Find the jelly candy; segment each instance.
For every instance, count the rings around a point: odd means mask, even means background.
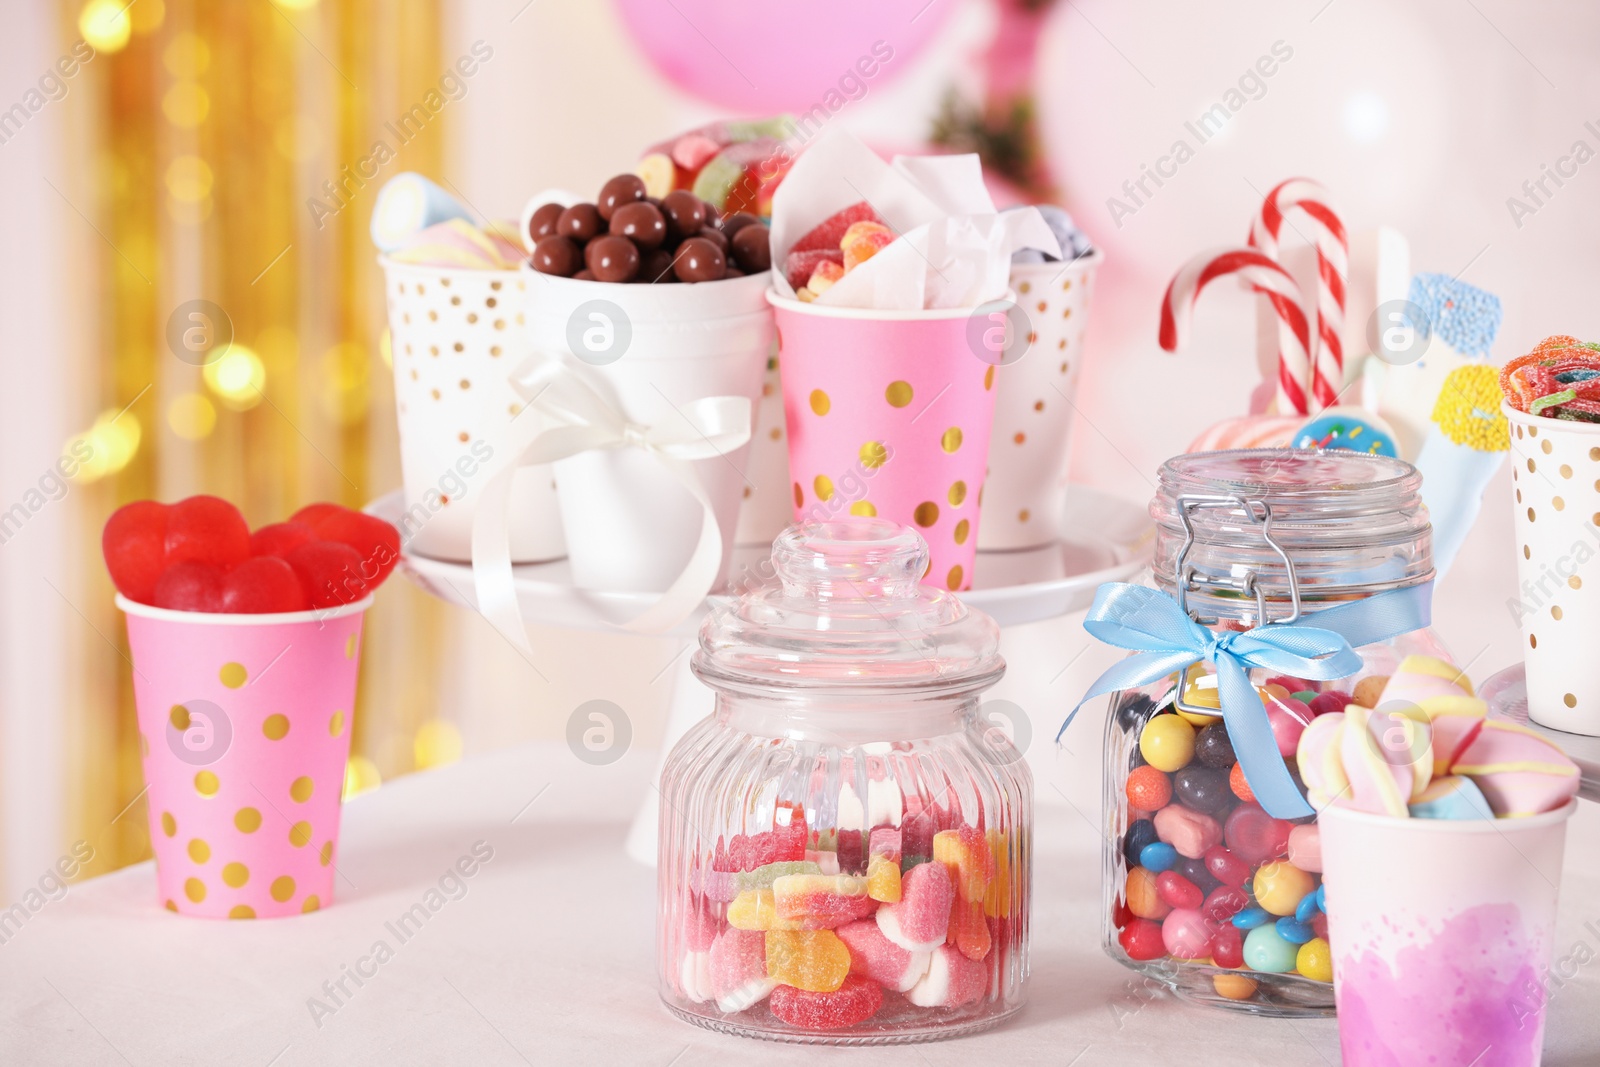
[[[1300,737],[1314,716],[1307,704],[1292,697],[1276,698],[1265,703],[1266,714],[1280,754],[1287,759],[1293,759],[1296,753]]]
[[[313,608],[337,607],[359,601],[369,593],[371,585],[361,574],[363,564],[360,555],[353,547],[337,542],[319,540],[306,543],[290,551],[285,558],[301,580]]]
[[[1352,702],[1361,706],[1374,709],[1380,701],[1383,691],[1389,680],[1387,675],[1372,675],[1358,681],[1352,690]]]
[[[1347,692],[1336,690],[1332,690],[1318,694],[1308,705],[1314,716],[1318,716],[1343,711],[1347,705],[1353,701],[1353,697]]]
[[[170,506],[167,511],[165,546],[168,566],[189,560],[225,568],[231,567],[248,558],[250,551],[250,533],[243,517],[234,505],[217,497],[197,494]]]
[[[837,928],[836,932],[851,952],[851,973],[861,975],[881,984],[887,988],[902,992],[909,990],[928,970],[932,952],[909,951],[891,942],[874,921],[863,920]]]
[[[993,873],[993,856],[980,831],[969,827],[942,831],[934,835],[933,854],[935,862],[944,866],[956,888],[956,900],[952,908],[946,942],[955,945],[972,960],[982,960],[990,951],[992,940],[983,912],[983,900]]]
[[[1207,850],[1222,843],[1224,835],[1223,826],[1210,816],[1193,811],[1180,804],[1169,804],[1154,815],[1153,822],[1160,839],[1172,845],[1181,856],[1197,859],[1203,857]]]
[[[1172,781],[1166,773],[1152,766],[1146,765],[1134,769],[1130,774],[1125,785],[1125,792],[1132,808],[1152,813],[1162,808],[1172,799],[1173,793]]]
[[[1258,989],[1258,983],[1247,976],[1238,974],[1215,974],[1212,979],[1214,988],[1218,995],[1231,1000],[1247,1000],[1254,996]],[[1238,966],[1239,964],[1225,964],[1218,963],[1219,966]]]
[[[983,899],[984,914],[988,917],[1004,919],[1010,915],[1012,904],[1012,886],[1011,851],[1009,835],[996,830],[990,830],[987,835],[993,873]]]
[[[1143,918],[1135,918],[1122,929],[1118,937],[1119,944],[1130,959],[1137,961],[1147,961],[1162,958],[1167,954],[1162,935],[1162,928],[1159,923]]]
[[[1212,944],[1212,960],[1215,965],[1221,967],[1237,968],[1243,965],[1243,946],[1244,934],[1236,927],[1230,924],[1223,924],[1215,929]]]
[[[798,290],[806,286],[819,264],[826,262],[831,262],[839,266],[842,277],[843,252],[836,248],[789,253],[784,265],[785,275],[793,288]]]
[[[818,868],[818,873],[831,876],[840,875],[840,864],[837,852],[832,850],[822,851],[808,849],[805,853],[805,863]]]
[[[832,928],[869,916],[878,904],[867,895],[867,879],[853,875],[790,874],[777,877],[772,885],[777,920],[784,922],[793,922],[806,929]]]
[[[1272,817],[1254,803],[1242,804],[1230,814],[1224,825],[1224,835],[1228,849],[1239,858],[1249,864],[1256,864],[1285,855],[1292,824]]]
[[[1140,733],[1139,750],[1149,765],[1162,771],[1173,772],[1188,764],[1193,757],[1195,742],[1195,728],[1179,716],[1162,713],[1150,719]]]
[[[291,521],[263,526],[252,533],[250,541],[250,555],[284,557],[292,549],[317,538],[316,532],[304,523]]]
[[[117,590],[129,599],[146,604],[153,603],[155,587],[167,565],[166,546],[167,505],[147,500],[133,502],[118,509],[107,521],[102,534],[102,548],[108,571]]]
[[[843,268],[847,273],[871,258],[894,240],[894,233],[887,227],[878,223],[864,221],[851,224],[841,240],[841,248],[844,255]]]
[[[1201,906],[1202,915],[1215,924],[1225,924],[1251,904],[1249,898],[1243,889],[1227,886],[1219,886],[1210,892]]]
[[[1170,912],[1171,906],[1162,899],[1158,889],[1157,876],[1145,868],[1136,867],[1128,870],[1124,893],[1127,905],[1132,914],[1141,918],[1156,920],[1163,918]]]
[[[1253,885],[1255,898],[1259,906],[1275,916],[1293,916],[1300,901],[1315,888],[1313,876],[1286,861],[1278,861],[1264,864],[1257,869]]]
[[[839,250],[846,232],[857,222],[875,222],[880,224],[884,221],[867,201],[861,201],[837,212],[809,231],[793,244],[790,252],[807,252],[821,250]]]
[[[1250,865],[1232,854],[1229,850],[1219,845],[1207,850],[1203,857],[1207,868],[1220,884],[1233,887],[1242,887],[1249,880],[1251,872]]]
[[[1204,893],[1208,893],[1221,884],[1210,873],[1203,858],[1180,857],[1171,869],[1194,884]]]
[[[875,917],[880,929],[891,942],[910,951],[928,951],[946,942],[953,904],[957,903],[955,888],[944,866],[938,863],[924,863],[912,868],[904,874],[902,882],[902,898],[899,904],[885,904],[878,908]]]
[[[821,868],[817,863],[806,861],[779,861],[761,866],[752,871],[743,871],[735,874],[733,880],[736,890],[740,892],[753,889],[772,889],[775,879],[786,875],[803,874],[822,874]]]
[[[730,1013],[744,1010],[766,998],[777,984],[767,975],[764,932],[730,929],[718,936],[709,949],[710,985],[719,1010]]]
[[[902,877],[898,858],[878,855],[871,858],[867,879],[867,895],[873,900],[885,903],[898,903],[902,896]]]
[[[1162,927],[1163,945],[1173,958],[1183,960],[1202,960],[1211,957],[1214,928],[1198,909],[1175,909],[1163,920]]]
[[[768,976],[779,983],[814,992],[830,992],[840,988],[850,970],[851,960],[850,950],[832,930],[773,930],[766,931],[765,950]]]
[[[769,1002],[769,1008],[775,1017],[795,1027],[810,1030],[836,1030],[856,1025],[872,1017],[883,1004],[883,989],[877,983],[857,976],[848,976],[835,992],[814,992],[783,985],[774,989]]]
[[[270,555],[246,560],[228,573],[222,584],[220,611],[235,613],[275,613],[302,611],[310,608],[310,603],[293,568],[283,560]]]
[[[736,929],[753,931],[780,930],[794,930],[800,928],[800,923],[778,919],[772,889],[755,889],[739,893],[727,906],[726,917],[728,924]]]
[[[398,530],[389,523],[361,512],[340,508],[312,526],[320,539],[348,545],[359,553],[361,561],[360,576],[373,588],[386,579],[400,559],[400,542]]]
[[[864,836],[861,830],[846,829],[838,831],[835,849],[841,873],[855,874],[864,872],[866,866],[863,852]]]
[[[907,1001],[916,1006],[927,1007],[956,1008],[981,1000],[988,986],[988,967],[981,962],[970,958],[953,946],[941,946],[933,952],[928,971],[906,994]]]
[[[1161,900],[1176,910],[1199,909],[1206,897],[1195,884],[1176,872],[1170,870],[1156,875],[1156,891]]]
[[[222,569],[213,565],[196,561],[185,561],[169,565],[155,584],[151,600],[155,606],[172,610],[198,612],[221,612],[223,608],[222,594],[225,577]]]

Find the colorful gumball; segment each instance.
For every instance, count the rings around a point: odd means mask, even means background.
[[[1161,809],[1171,800],[1173,793],[1172,781],[1167,774],[1153,766],[1147,765],[1133,769],[1126,782],[1125,791],[1131,806],[1136,809],[1151,812]]]
[[[166,567],[166,534],[168,507],[158,502],[145,500],[124,505],[111,515],[103,531],[102,548],[108,571],[117,590],[129,599],[142,603],[152,603],[156,585]]]
[[[1255,802],[1255,797],[1244,774],[1242,763],[1237,763],[1230,769],[1229,782],[1231,791],[1240,799],[1247,802]]]
[[[1291,823],[1273,818],[1256,804],[1242,804],[1231,813],[1224,826],[1224,836],[1229,851],[1247,863],[1256,864],[1285,855],[1287,850],[1289,835],[1293,827]]]

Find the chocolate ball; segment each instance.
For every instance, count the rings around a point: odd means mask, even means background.
[[[635,281],[643,283],[675,283],[677,279],[674,270],[674,261],[672,253],[662,248],[657,248],[644,254]]]
[[[746,276],[746,272],[730,264],[725,267],[724,276],[724,280],[733,278]]]
[[[597,280],[591,271],[586,268],[573,275],[573,278],[577,280],[592,281]]]
[[[686,239],[677,250],[674,260],[674,271],[679,280],[686,283],[693,283],[720,280],[724,275],[726,260],[722,250],[711,241],[699,236]]]
[[[1139,693],[1132,693],[1124,695],[1115,712],[1115,717],[1118,727],[1125,731],[1133,731],[1141,728],[1154,709],[1154,703],[1149,696]]]
[[[710,241],[718,246],[726,258],[730,251],[731,246],[728,237],[718,229],[710,225],[703,227],[696,236]]]
[[[772,263],[769,234],[766,227],[758,223],[754,226],[745,226],[734,232],[731,238],[731,250],[734,261],[745,273],[758,273],[771,269]]]
[[[1222,770],[1230,768],[1236,760],[1236,755],[1224,724],[1219,721],[1203,727],[1197,736],[1195,746],[1195,755],[1198,761],[1205,766]]]
[[[1216,815],[1228,806],[1234,798],[1229,785],[1228,776],[1221,770],[1190,764],[1173,774],[1173,790],[1176,797],[1184,806],[1207,815]]]
[[[739,231],[753,224],[760,225],[760,220],[756,215],[742,211],[731,214],[720,220],[720,228],[730,239]]]
[[[529,233],[531,238],[535,243],[539,240],[556,232],[557,221],[565,209],[559,203],[548,203],[536,209],[530,217],[529,226]]]
[[[611,234],[631,239],[643,252],[659,248],[666,239],[667,229],[664,216],[658,208],[643,201],[621,205],[611,216],[609,230]]]
[[[624,237],[615,235],[604,235],[590,242],[585,248],[585,264],[598,281],[616,283],[627,282],[637,274],[641,260],[639,249],[633,242]]]
[[[556,233],[574,240],[581,244],[590,241],[604,231],[604,225],[599,212],[594,204],[580,203],[564,209],[560,214],[556,223]]]
[[[531,259],[533,269],[543,273],[565,277],[571,276],[582,266],[582,255],[578,245],[567,237],[553,234],[542,238],[536,243]]]
[[[625,204],[644,200],[647,194],[643,180],[633,173],[624,173],[616,176],[606,182],[601,188],[597,203],[598,210],[601,217],[609,221],[616,210]]]
[[[661,209],[665,218],[669,243],[675,243],[690,235],[697,234],[708,220],[704,202],[687,190],[674,190],[661,199]]]

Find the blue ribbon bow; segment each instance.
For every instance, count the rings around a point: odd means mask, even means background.
[[[1354,647],[1380,642],[1430,625],[1432,582],[1329,607],[1308,617],[1316,623],[1268,624],[1246,631],[1213,632],[1192,620],[1170,595],[1148,587],[1117,583],[1101,584],[1083,625],[1099,641],[1136,652],[1104,672],[1069,714],[1058,735],[1058,741],[1084,703],[1111,692],[1141,687],[1202,661],[1213,665],[1217,674],[1221,717],[1249,785],[1264,809],[1275,818],[1291,819],[1315,814],[1294,782],[1277,746],[1266,711],[1246,672],[1253,667],[1313,680],[1332,680],[1356,674],[1364,663]]]

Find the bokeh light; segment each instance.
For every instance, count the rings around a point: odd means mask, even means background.
[[[80,483],[90,483],[119,472],[125,468],[137,453],[142,439],[142,428],[137,416],[133,412],[114,408],[102,411],[89,430],[70,439],[64,447],[63,454],[77,458],[87,453],[87,458],[82,460],[73,480]]]
[[[347,424],[357,422],[365,416],[369,401],[369,355],[364,347],[351,341],[332,346],[324,355],[321,362],[320,400],[325,414],[336,423]]]
[[[386,325],[381,334],[379,340],[379,352],[386,368],[393,370],[392,337],[389,329]]]
[[[182,393],[170,402],[167,412],[167,421],[173,432],[186,440],[200,440],[210,435],[217,421],[216,409],[209,399],[201,393]]]
[[[273,0],[280,7],[288,10],[297,11],[303,11],[308,10],[317,6],[319,0]]]
[[[124,0],[88,0],[81,11],[78,22],[79,31],[87,43],[100,53],[115,53],[126,46],[131,36],[133,25]]]
[[[181,128],[192,128],[201,124],[210,112],[210,98],[205,89],[197,83],[190,81],[180,81],[171,86],[163,97],[162,112],[170,122]]]
[[[377,789],[383,781],[377,767],[369,758],[359,755],[353,755],[348,759],[341,799],[346,801],[361,794]]]
[[[436,719],[425,722],[417,730],[413,743],[415,767],[420,770],[456,762],[462,757],[463,742],[458,728],[451,722]]]
[[[210,47],[201,36],[188,30],[175,35],[163,52],[163,63],[169,73],[178,78],[196,79],[210,67]]]
[[[166,168],[165,179],[170,196],[181,202],[199,203],[209,197],[214,183],[214,177],[210,165],[203,159],[193,154],[175,157]]]
[[[137,0],[136,4],[124,2],[123,6],[131,16],[133,32],[143,35],[157,30],[164,20],[166,12],[164,0]]]
[[[238,411],[248,410],[260,403],[266,379],[265,367],[260,357],[251,348],[235,343],[222,356],[205,366],[202,373],[206,384],[225,406]]]

